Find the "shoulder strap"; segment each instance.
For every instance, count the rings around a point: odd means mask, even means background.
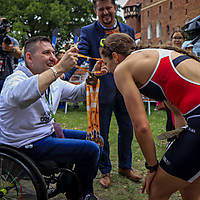
[[[181,63],[183,61],[187,59],[192,59],[190,56],[186,55],[183,55],[179,56],[171,61],[173,62],[173,63],[176,68],[177,66],[177,65]]]

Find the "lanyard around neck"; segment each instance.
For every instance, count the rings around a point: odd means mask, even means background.
[[[53,112],[53,103],[52,94],[50,90],[50,87],[48,87],[48,88],[45,92],[45,99],[47,103],[49,109],[53,119],[54,117],[55,119],[55,116]]]

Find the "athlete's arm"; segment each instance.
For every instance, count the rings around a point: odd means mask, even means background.
[[[156,153],[154,141],[150,127],[150,126],[142,99],[141,95],[136,85],[134,80],[134,76],[129,68],[130,66],[133,67],[133,65],[130,65],[129,62],[125,61],[118,65],[114,73],[114,76],[116,84],[118,88],[122,95],[123,95],[126,106],[134,127],[136,138],[139,144],[145,158],[148,164],[148,165],[153,166],[157,163]]]

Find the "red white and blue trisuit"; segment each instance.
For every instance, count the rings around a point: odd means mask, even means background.
[[[161,160],[160,165],[167,173],[185,180],[189,182],[192,182],[200,176],[200,161],[199,157],[200,147],[200,84],[192,81],[184,77],[178,72],[176,68],[179,63],[187,59],[191,59],[192,58],[186,55],[182,55],[178,57],[173,60],[171,58],[171,53],[174,51],[162,49],[151,49],[159,53],[159,58],[156,66],[151,76],[147,82],[139,89],[142,94],[151,98],[155,99],[159,101],[167,100],[170,102],[180,110],[184,116],[187,122],[188,128],[180,134],[180,135],[172,144],[166,152]],[[145,50],[138,50],[140,51],[146,51]]]

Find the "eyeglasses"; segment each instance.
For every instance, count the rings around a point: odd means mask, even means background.
[[[171,39],[179,39],[179,40],[184,38],[182,37],[174,37]]]

